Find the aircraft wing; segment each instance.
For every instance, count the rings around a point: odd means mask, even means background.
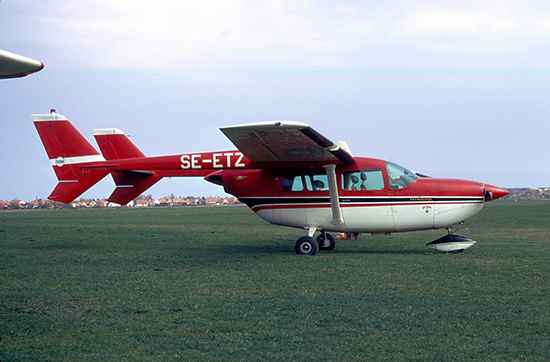
[[[39,71],[44,68],[44,64],[42,62],[29,58],[15,54],[2,50],[0,50],[0,79],[24,77],[25,76]]]
[[[276,121],[274,122],[266,122],[254,123],[225,127],[220,129],[244,155],[247,159],[253,162],[331,162],[340,161],[347,165],[355,164],[355,158],[346,150],[338,144],[331,141],[304,123],[288,121]]]

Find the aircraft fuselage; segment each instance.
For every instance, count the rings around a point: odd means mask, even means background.
[[[382,160],[356,157],[357,165],[336,167],[336,176],[338,191],[338,201],[341,211],[343,222],[338,225],[334,225],[332,206],[326,180],[327,174],[323,168],[267,170],[257,169],[244,169],[222,170],[213,181],[213,176],[207,176],[207,180],[223,185],[225,191],[237,197],[261,217],[271,223],[299,228],[312,227],[327,231],[335,231],[381,233],[444,228],[460,222],[476,214],[483,206],[488,192],[492,192],[492,199],[505,195],[506,191],[496,187],[472,181],[418,177],[412,173],[408,175],[414,179],[407,185],[394,183],[388,173],[388,163]],[[324,186],[316,187],[315,182],[322,182]],[[366,180],[361,180],[361,174],[366,175]]]

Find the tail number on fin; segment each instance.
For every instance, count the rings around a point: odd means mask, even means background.
[[[181,168],[184,169],[221,168],[234,168],[245,167],[244,158],[243,154],[239,152],[226,152],[224,153],[189,154],[182,155],[180,159],[181,163]]]

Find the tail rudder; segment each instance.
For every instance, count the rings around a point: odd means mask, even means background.
[[[141,170],[129,170],[127,171],[118,171],[111,174],[116,185],[116,188],[107,200],[113,202],[124,205],[136,198],[143,192],[163,178],[151,171]],[[104,157],[108,160],[112,160],[133,158],[146,157],[135,145],[121,130],[114,128],[108,129],[94,129],[93,132],[95,138]]]
[[[146,157],[121,130],[114,128],[109,129],[94,129],[93,132],[94,136],[103,155],[107,160]]]
[[[30,115],[33,121],[41,139],[47,154],[52,164],[59,163],[63,163],[67,164],[74,163],[101,161],[106,161],[100,154],[82,135],[69,121],[66,117],[56,113],[53,109],[50,114],[42,114]]]
[[[68,203],[72,201],[108,174],[109,170],[105,168],[90,167],[84,167],[80,165],[96,162],[106,161],[104,157],[99,153],[65,117],[53,111],[49,114],[40,114],[31,116],[59,182],[55,189],[48,198],[57,201]]]

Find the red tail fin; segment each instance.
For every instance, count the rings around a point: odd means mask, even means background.
[[[108,160],[142,157],[146,157],[129,139],[121,130],[113,128],[114,129],[94,129],[93,132],[95,138],[103,155]]]
[[[136,170],[131,171],[117,171],[112,173],[113,179],[117,187],[109,197],[108,201],[124,205],[136,198],[143,192],[160,180],[162,177],[157,175],[153,172]],[[146,157],[130,140],[121,130],[113,128],[114,129],[97,129],[93,130],[94,136],[104,157],[109,160]]]
[[[109,170],[105,168],[99,168],[97,162],[106,162],[105,158],[83,137],[65,117],[52,111],[52,113],[43,115],[31,115],[47,154],[58,179],[59,183],[48,198],[57,201],[68,203],[72,201],[108,174]]]

